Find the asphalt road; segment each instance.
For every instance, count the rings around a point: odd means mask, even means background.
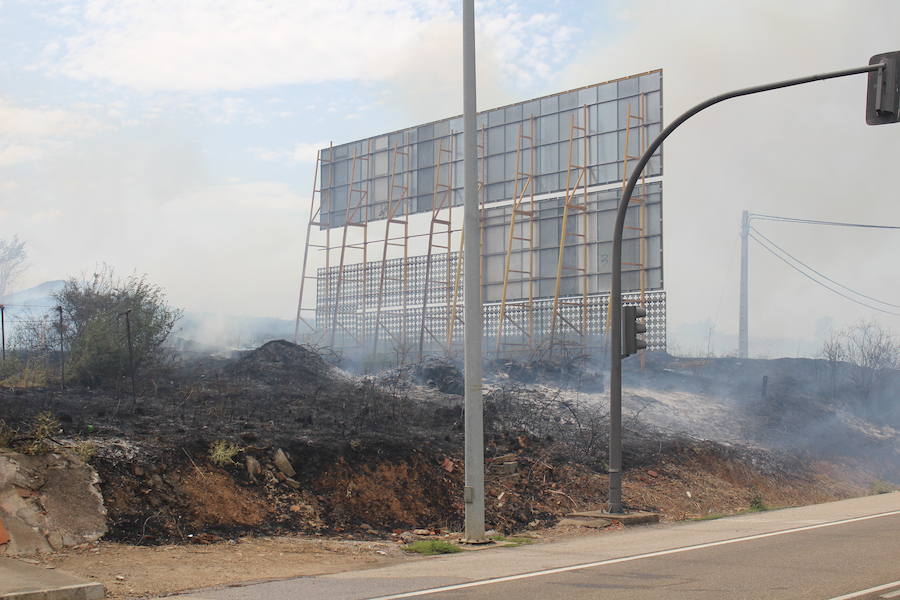
[[[323,598],[342,600],[421,598],[426,600],[471,599],[584,599],[611,598],[632,600],[654,598],[703,600],[720,599],[811,599],[900,598],[900,492],[833,503],[686,524],[650,526],[546,544],[505,549],[501,548],[413,561],[369,570],[272,582],[237,588],[198,591],[182,598],[196,600],[226,600]]]
[[[842,595],[900,579],[900,514],[892,516],[764,538],[567,571],[434,593],[418,597],[439,600],[521,600],[525,598],[540,598],[544,600],[582,600],[604,598],[631,600],[667,599],[716,600],[724,598],[763,600],[788,598],[818,600]],[[876,598],[884,592],[861,596]],[[900,591],[900,581],[896,581],[896,589]]]

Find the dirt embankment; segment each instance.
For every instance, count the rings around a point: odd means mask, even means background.
[[[462,415],[458,372],[452,365],[430,361],[420,371],[373,379],[349,376],[306,347],[275,340],[232,361],[200,361],[187,364],[171,378],[157,383],[133,407],[130,400],[101,390],[0,389],[3,414],[12,425],[24,429],[37,411],[50,411],[61,420],[60,440],[89,439],[97,448],[91,461],[99,473],[110,529],[105,539],[135,544],[210,543],[246,535],[297,533],[376,539],[394,536],[412,529],[459,530],[463,514]],[[603,507],[607,494],[606,457],[608,421],[604,406],[515,382],[516,369],[505,365],[501,382],[486,392],[487,525],[504,533],[550,526],[568,512]],[[865,476],[849,482],[841,475],[841,461],[820,465],[782,454],[708,442],[651,429],[634,418],[626,431],[625,501],[629,507],[661,511],[668,520],[745,510],[750,504],[782,506],[835,499],[865,492]]]

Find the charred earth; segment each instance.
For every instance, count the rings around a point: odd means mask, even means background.
[[[29,442],[31,424],[39,413],[52,413],[60,427],[46,440],[50,451],[89,447],[84,455],[98,472],[108,523],[107,539],[139,544],[202,543],[243,535],[295,532],[336,536],[383,537],[415,529],[456,531],[462,522],[462,375],[453,363],[433,359],[418,367],[393,369],[369,377],[347,374],[312,348],[276,340],[231,359],[187,359],[166,378],[146,382],[136,402],[116,389],[0,387],[0,413],[18,446]],[[688,361],[663,355],[649,358],[646,369],[626,371],[626,502],[630,508],[659,510],[670,520],[739,511],[755,504],[778,506],[823,501],[866,492],[872,481],[898,479],[897,412],[873,415],[871,409],[835,399],[832,374],[817,361]],[[506,363],[491,366],[485,386],[487,526],[502,532],[549,526],[571,511],[602,507],[606,500],[607,405],[600,374]]]

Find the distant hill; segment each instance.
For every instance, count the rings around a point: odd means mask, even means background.
[[[58,304],[53,295],[62,290],[65,284],[64,280],[51,280],[27,289],[8,294],[2,298],[2,303],[12,305],[15,307],[28,306],[48,306]]]

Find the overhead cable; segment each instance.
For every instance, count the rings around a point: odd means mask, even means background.
[[[879,229],[900,230],[900,226],[867,224],[819,220],[785,217],[755,213],[749,213],[750,220],[751,219],[786,222],[805,224],[834,226],[860,228]]]
[[[792,260],[801,265],[805,268],[826,280],[849,292],[877,303],[894,308],[900,308],[900,305],[889,303],[867,295],[846,286],[836,281],[824,274],[818,271],[794,256],[767,237],[758,230],[751,226],[751,230],[761,237],[774,247]]]
[[[864,303],[857,299],[847,295],[831,287],[810,275],[779,254],[771,248],[761,239],[752,233],[748,236],[755,241],[774,256],[805,277],[834,293],[844,298],[862,306],[882,313],[900,317],[900,313],[890,311]]]

